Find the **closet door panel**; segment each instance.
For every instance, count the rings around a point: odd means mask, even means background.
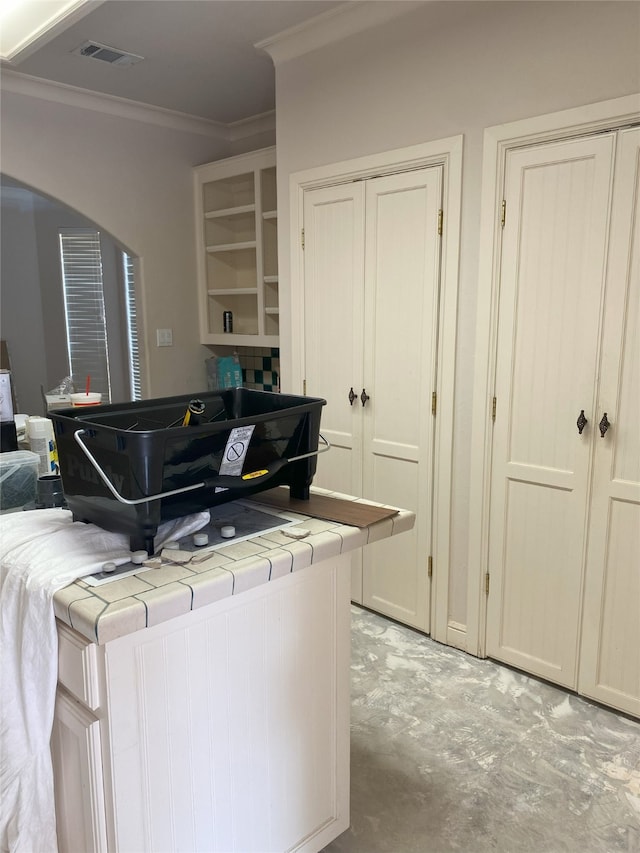
[[[322,413],[322,432],[332,445],[330,452],[319,456],[314,485],[348,494],[358,494],[361,488],[361,470],[360,401],[350,405],[348,396],[351,386],[359,395],[362,385],[364,254],[364,187],[360,182],[305,192],[304,211],[305,233],[304,265],[305,287],[304,299],[305,321],[305,365],[306,391],[307,395],[324,397],[327,401]]]
[[[415,525],[413,529],[393,538],[369,544],[363,552],[363,603],[368,607],[424,631],[428,630],[428,611],[424,605],[420,609],[419,602],[428,603],[427,573],[428,565],[426,555],[420,556],[417,549],[421,538]],[[373,460],[372,481],[383,484],[380,501],[397,506],[415,506],[420,504],[422,484],[419,474],[419,467],[416,461],[401,461],[397,458],[376,454]]]
[[[442,168],[434,167],[368,181],[366,194],[365,327],[364,386],[370,397],[363,409],[363,479],[364,497],[402,506],[417,512],[415,529],[396,540],[390,548],[370,548],[363,555],[363,602],[369,607],[422,630],[429,631],[429,582],[427,572],[431,538],[431,512],[434,418],[431,413],[431,395],[435,387],[438,309],[439,261],[438,212],[441,204]]]
[[[599,397],[595,421],[606,412],[611,425],[603,437],[595,436],[595,457],[582,636],[582,657],[579,689],[586,694],[629,713],[640,715],[640,300],[640,129],[620,131],[613,196],[611,235],[603,332]]]
[[[594,409],[599,337],[609,218],[609,201],[614,137],[610,135],[509,151],[505,180],[506,222],[503,235],[495,390],[497,403],[493,451],[489,563],[491,580],[487,616],[487,654],[571,688],[575,688],[591,446],[596,420]],[[580,435],[575,422],[583,409],[589,423]]]

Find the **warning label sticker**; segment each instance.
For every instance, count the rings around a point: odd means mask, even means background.
[[[238,427],[231,430],[227,441],[219,471],[219,475],[230,476],[241,476],[244,462],[254,429],[254,425]],[[216,492],[223,491],[227,489],[216,487]]]

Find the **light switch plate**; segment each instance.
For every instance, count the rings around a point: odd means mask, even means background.
[[[157,347],[173,346],[172,333],[172,329],[156,329],[157,343]]]

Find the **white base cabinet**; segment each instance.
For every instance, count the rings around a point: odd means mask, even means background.
[[[55,770],[55,787],[58,843],[60,851],[107,851],[106,820],[102,766],[102,752],[99,720],[79,702],[60,688],[56,696],[55,717],[51,743],[53,762]]]
[[[350,555],[342,555],[152,627],[96,647],[61,625],[60,629],[60,686],[52,744],[57,802],[60,853],[97,850],[124,851],[239,851],[319,851],[349,826],[350,609]]]

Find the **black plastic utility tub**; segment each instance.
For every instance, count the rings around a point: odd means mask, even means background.
[[[75,519],[129,535],[131,549],[154,553],[154,537],[160,523],[281,485],[288,485],[292,498],[307,499],[316,468],[319,440],[329,449],[319,432],[323,399],[235,388],[226,390],[128,403],[50,411],[53,420],[65,499]]]

